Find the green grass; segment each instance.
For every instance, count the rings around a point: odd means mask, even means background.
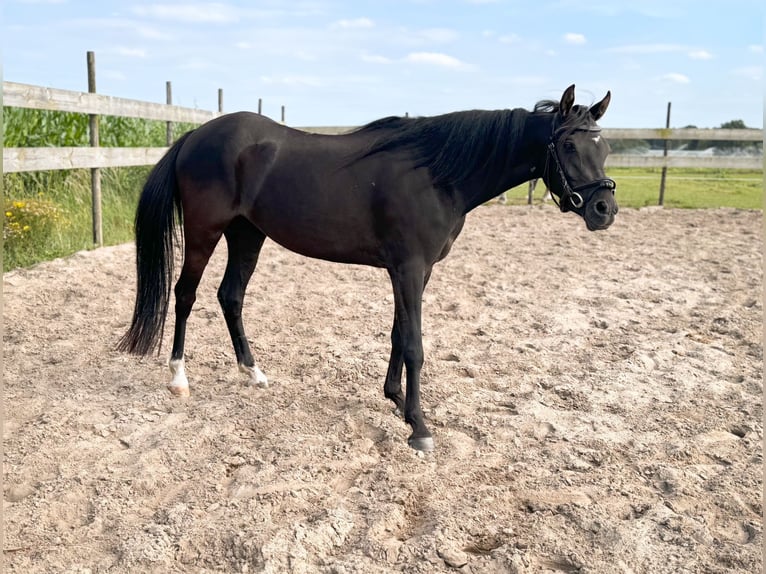
[[[664,206],[668,208],[706,208],[727,207],[745,209],[764,209],[763,190],[763,172],[755,170],[669,168],[667,172],[664,199]],[[608,176],[614,179],[618,185],[616,193],[619,205],[625,207],[641,207],[658,205],[661,176],[661,168],[613,168],[608,171]],[[511,189],[507,196],[510,204],[526,204],[528,184]],[[535,192],[535,202],[542,198],[543,186],[539,185]]]
[[[66,172],[48,171],[19,174],[4,174],[4,221],[3,270],[29,266],[39,262],[71,254],[81,250],[93,248],[92,207],[89,170],[71,170]],[[104,245],[113,245],[133,240],[133,222],[138,196],[150,167],[102,169],[102,217]]]
[[[3,270],[24,267],[93,247],[91,216],[90,170],[57,170],[37,172],[3,174],[4,225],[3,230]],[[4,146],[9,147],[88,146],[88,116],[83,114],[3,107]],[[137,200],[150,167],[137,167],[102,169],[102,215],[104,244],[112,245],[132,240],[134,213]],[[166,122],[106,116],[100,118],[100,145],[104,147],[161,147],[165,145]],[[193,128],[193,124],[174,124],[174,138]]]

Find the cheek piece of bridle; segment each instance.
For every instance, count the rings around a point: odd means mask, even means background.
[[[555,143],[554,135],[552,134],[547,147],[548,152],[546,160],[546,164],[552,157],[557,173],[564,189],[558,202],[552,193],[552,198],[562,212],[568,211],[572,207],[576,209],[582,208],[590,199],[594,193],[600,189],[610,189],[614,195],[616,187],[615,181],[610,178],[601,178],[589,183],[574,187],[570,184],[569,179],[558,156]],[[598,128],[579,128],[573,131],[582,131],[597,132],[602,131]]]

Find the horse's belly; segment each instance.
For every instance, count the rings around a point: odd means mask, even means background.
[[[378,266],[383,266],[379,243],[370,225],[366,225],[357,217],[345,216],[341,213],[329,214],[315,213],[309,216],[287,211],[276,214],[261,213],[253,218],[253,223],[273,241],[290,250],[305,256],[336,262]]]

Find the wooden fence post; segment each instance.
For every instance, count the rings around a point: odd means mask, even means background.
[[[222,114],[224,109],[223,104],[223,89],[219,88],[218,91],[218,112]]]
[[[662,168],[658,205],[664,206],[665,184],[666,181],[667,167],[665,164]],[[670,124],[671,102],[668,102],[667,108],[666,121],[666,129],[670,129]],[[665,159],[668,155],[668,139],[665,138],[663,146],[663,156]]]
[[[100,168],[91,168],[92,213],[93,242],[98,247],[103,247],[101,177]],[[96,93],[96,81],[95,54],[91,51],[87,51],[87,60],[88,88],[89,93]],[[89,142],[91,147],[99,147],[99,116],[96,114],[89,114]]]
[[[285,122],[285,107],[283,104],[281,107],[281,123],[284,124]]]
[[[173,139],[173,121],[167,121],[166,126],[166,140],[167,146],[171,146]],[[172,105],[172,88],[171,81],[166,81],[166,102],[168,105]]]
[[[262,98],[259,98],[258,101],[258,114],[261,115],[262,115]]]

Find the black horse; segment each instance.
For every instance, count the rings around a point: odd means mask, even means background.
[[[432,451],[434,443],[421,411],[419,384],[424,357],[421,334],[421,299],[434,264],[445,257],[461,230],[467,213],[505,190],[540,176],[556,197],[561,210],[580,214],[590,230],[604,230],[613,223],[617,209],[614,181],[605,176],[604,165],[609,149],[596,123],[609,106],[610,93],[592,107],[574,105],[574,85],[565,90],[560,101],[540,101],[533,110],[466,111],[421,118],[387,117],[346,134],[333,136],[312,134],[285,127],[257,114],[242,112],[221,116],[182,136],[151,171],[141,195],[135,220],[137,293],[132,323],[117,348],[137,354],[148,354],[161,340],[170,297],[177,218],[183,228],[184,264],[175,288],[175,333],[169,365],[174,377],[168,388],[176,395],[189,395],[188,384],[183,367],[185,328],[205,266],[223,234],[228,243],[228,263],[218,294],[240,369],[250,375],[250,383],[267,387],[266,379],[256,365],[243,329],[241,313],[245,291],[266,237],[299,254],[324,260],[386,268],[393,286],[395,310],[391,339],[392,348],[383,391],[413,428],[408,444],[417,450]],[[401,383],[403,365],[406,369],[406,394]]]

